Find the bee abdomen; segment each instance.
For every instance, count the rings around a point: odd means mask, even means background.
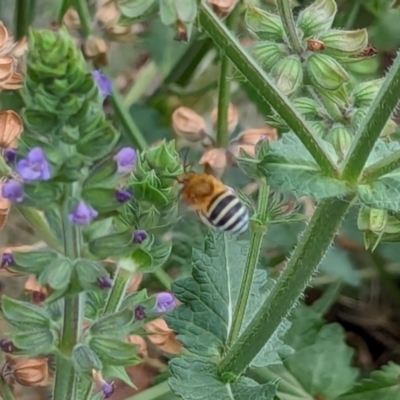
[[[248,213],[246,208],[240,201],[237,196],[236,196],[229,191],[226,191],[215,197],[211,203],[208,210],[202,214],[202,220],[207,219],[208,224],[225,232],[238,235],[247,230],[249,221]]]

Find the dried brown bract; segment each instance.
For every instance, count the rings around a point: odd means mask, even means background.
[[[23,130],[23,124],[22,120],[17,113],[11,110],[0,112],[0,147],[3,148],[15,147],[16,142],[19,138]]]
[[[181,137],[191,142],[197,142],[202,140],[206,135],[206,124],[204,119],[194,111],[192,109],[185,107],[178,107],[172,115],[172,125],[176,135]]]
[[[236,107],[232,104],[230,102],[228,109],[228,117],[227,115],[228,123],[228,134],[231,134],[235,129],[238,123],[238,111]],[[218,107],[216,107],[212,110],[211,115],[211,120],[215,130],[218,123]]]
[[[141,283],[143,277],[143,273],[139,272],[136,272],[132,277],[129,284],[127,291],[129,293],[133,293],[137,291]]]
[[[46,287],[41,286],[34,275],[30,275],[26,282],[25,281],[24,288],[25,292],[31,293],[32,295],[32,300],[34,304],[39,304],[45,300],[48,297],[49,293],[49,289]]]
[[[3,183],[0,182],[0,230],[2,229],[5,224],[6,221],[10,210],[11,204],[10,200],[3,198],[1,194],[2,192],[2,187]]]
[[[145,325],[145,330],[151,334],[147,337],[153,344],[157,346],[163,351],[170,354],[180,354],[182,347],[181,343],[176,340],[175,334],[168,326],[164,319],[159,318]]]
[[[204,165],[205,169],[212,173],[216,178],[221,178],[227,166],[228,162],[226,150],[222,148],[215,148],[209,150],[205,152],[199,161],[199,165]]]
[[[207,0],[207,3],[211,6],[215,13],[223,17],[230,13],[240,0]]]
[[[310,51],[317,52],[321,51],[325,49],[325,45],[322,41],[315,39],[311,39],[307,41],[307,49]]]
[[[79,29],[81,25],[79,15],[77,11],[73,8],[72,7],[68,9],[64,15],[63,19],[63,23],[65,24],[67,28],[71,30],[75,30]]]
[[[128,338],[128,342],[138,346],[138,353],[139,357],[144,358],[148,356],[147,347],[147,346],[146,342],[142,336],[136,335],[130,335]]]
[[[96,65],[103,66],[107,65],[108,62],[107,59],[108,46],[104,39],[90,35],[83,45],[83,52],[86,58],[90,59],[95,61]]]

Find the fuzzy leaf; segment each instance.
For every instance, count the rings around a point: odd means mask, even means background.
[[[270,185],[277,186],[284,192],[286,191],[293,192],[300,196],[303,195],[311,195],[318,200],[330,197],[339,196],[346,193],[346,186],[345,182],[325,176],[311,155],[297,137],[291,133],[287,133],[279,141],[266,142],[262,145],[258,153],[258,159],[257,168],[259,172],[266,176]],[[333,148],[330,143],[320,140],[321,144],[325,149],[333,161],[337,162],[337,157]],[[247,162],[244,158],[243,162]]]
[[[390,363],[382,367],[382,369],[377,371],[372,372],[371,376],[367,379],[363,380],[352,389],[338,398],[337,400],[377,400],[375,399],[384,400],[400,400],[399,380],[400,370],[400,366],[391,362]]]
[[[216,366],[206,358],[202,357],[188,357],[184,356],[172,360],[169,364],[174,377],[169,380],[170,386],[174,393],[186,400],[208,400],[212,399],[225,400],[273,400],[275,395],[275,385],[269,384],[259,385],[251,379],[242,377],[236,382],[232,384],[226,384],[219,380]]]
[[[310,399],[322,398],[326,400],[334,400],[352,387],[358,375],[358,371],[354,368],[350,366],[353,355],[353,350],[345,344],[344,340],[343,329],[337,324],[330,324],[323,327],[318,333],[313,344],[302,348],[292,355],[286,358],[284,362],[284,369],[282,366],[270,367],[272,372],[282,379],[278,386],[278,397],[282,400],[292,400],[296,392],[296,399],[312,400]],[[339,371],[334,374],[333,371]]]
[[[238,241],[223,234],[217,233],[210,233],[207,237],[204,252],[194,248],[193,255],[193,266],[192,277],[176,281],[172,287],[176,297],[184,304],[165,317],[170,328],[180,333],[178,338],[189,351],[198,355],[211,358],[217,363],[223,355],[232,324],[232,319],[238,298],[248,247],[248,241]],[[289,354],[291,349],[283,344],[280,338],[290,325],[287,321],[283,321],[275,334],[253,361],[254,366],[265,366],[280,363],[280,356]],[[270,287],[264,287],[267,282],[267,277],[264,271],[259,270],[256,273],[242,330],[247,326],[268,294]]]

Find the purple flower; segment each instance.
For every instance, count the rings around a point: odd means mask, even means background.
[[[72,224],[81,225],[88,225],[92,220],[98,216],[98,212],[89,205],[82,201],[79,201],[72,212],[69,215],[69,219]]]
[[[13,148],[9,148],[4,151],[4,158],[6,162],[10,164],[10,163],[14,162],[16,157],[17,151],[18,150]]]
[[[142,320],[146,318],[145,308],[141,305],[137,305],[139,306],[135,307],[134,312],[135,320],[138,321]]]
[[[1,267],[7,267],[5,268],[12,266],[14,263],[14,259],[12,253],[6,252],[5,251],[2,255],[1,263]]]
[[[19,182],[14,180],[10,180],[2,185],[2,190],[1,194],[3,198],[8,199],[11,201],[18,203],[22,202],[24,198],[23,187],[22,183]]]
[[[142,243],[147,239],[148,235],[146,231],[142,230],[137,230],[135,231],[134,232],[132,238],[133,243],[137,244],[141,244]]]
[[[114,385],[112,382],[111,384],[106,382],[107,381],[103,381],[101,385],[102,391],[105,399],[111,397],[114,392]]]
[[[128,201],[132,198],[132,191],[128,189],[117,189],[115,192],[115,197],[118,202],[123,203],[127,202]]]
[[[112,84],[111,80],[107,77],[100,70],[96,70],[92,72],[92,74],[100,90],[103,97],[104,98],[111,95],[112,91]]]
[[[112,287],[113,283],[111,279],[107,276],[103,276],[105,277],[98,278],[97,282],[98,282],[99,287],[104,290],[106,289],[110,289]]]
[[[120,149],[116,155],[114,157],[115,162],[116,160],[117,166],[117,172],[120,173],[128,173],[133,171],[136,165],[137,155],[136,151],[132,148],[128,147],[123,147],[125,148]]]
[[[6,339],[1,339],[0,342],[0,347],[3,352],[7,353],[11,353],[13,352],[15,348],[13,344],[10,340]]]
[[[171,310],[175,308],[176,304],[176,302],[175,298],[171,293],[167,292],[161,292],[156,295],[156,300],[155,311],[158,313],[164,313]]]
[[[18,174],[22,177],[24,181],[29,182],[40,180],[49,180],[51,176],[50,171],[50,167],[45,154],[40,147],[36,147],[31,149],[27,155],[26,158],[19,161],[16,166],[16,170]]]

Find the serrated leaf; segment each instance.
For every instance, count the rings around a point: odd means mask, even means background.
[[[212,399],[225,400],[273,400],[275,395],[276,387],[272,384],[259,385],[250,378],[241,377],[238,381],[232,384],[226,384],[219,380],[215,365],[206,358],[200,357],[188,357],[184,356],[172,360],[169,365],[172,373],[174,377],[169,379],[169,384],[174,393],[186,400],[208,400]]]
[[[309,400],[318,398],[322,398],[326,400],[334,400],[353,386],[358,375],[358,371],[350,365],[353,355],[353,350],[345,344],[343,329],[337,324],[330,324],[323,327],[319,332],[314,343],[309,346],[304,347],[288,357],[284,362],[284,369],[280,366],[274,366],[270,367],[271,371],[281,377],[282,381],[279,383],[277,395],[282,400],[293,400],[293,393],[302,393],[304,394],[295,398],[299,399]],[[332,372],[337,370],[337,374]]]
[[[165,317],[168,324],[171,328],[179,333],[178,338],[189,351],[198,355],[212,358],[216,362],[220,361],[226,346],[226,341],[232,327],[232,319],[238,299],[248,247],[248,241],[239,241],[223,234],[211,232],[206,238],[204,252],[195,248],[193,252],[193,266],[192,277],[176,281],[173,285],[173,290],[176,296],[183,304]],[[265,366],[281,362],[280,355],[287,355],[291,348],[284,345],[280,338],[289,326],[288,321],[283,321],[279,328],[253,361],[253,365],[260,366]],[[255,275],[245,319],[242,328],[244,330],[267,296],[270,288],[264,287],[267,282],[267,277],[264,271],[258,270]]]
[[[125,336],[129,333],[129,328],[133,321],[134,316],[132,309],[126,308],[116,313],[107,315],[99,319],[94,323],[91,326],[89,330],[91,334],[117,338]]]
[[[287,191],[296,193],[299,196],[306,195],[310,195],[318,200],[330,197],[340,196],[346,193],[346,183],[328,176],[324,175],[315,161],[308,151],[294,133],[286,133],[280,140],[264,143],[258,157],[257,170],[266,176],[270,185],[279,187],[283,192]],[[333,161],[337,163],[337,156],[331,144],[320,139],[320,144],[326,151]]]
[[[392,362],[384,366],[380,370],[372,372],[370,377],[368,379],[364,379],[348,392],[340,396],[337,400],[377,400],[375,399],[384,400],[400,400],[400,387],[399,382],[400,370],[400,366]]]

